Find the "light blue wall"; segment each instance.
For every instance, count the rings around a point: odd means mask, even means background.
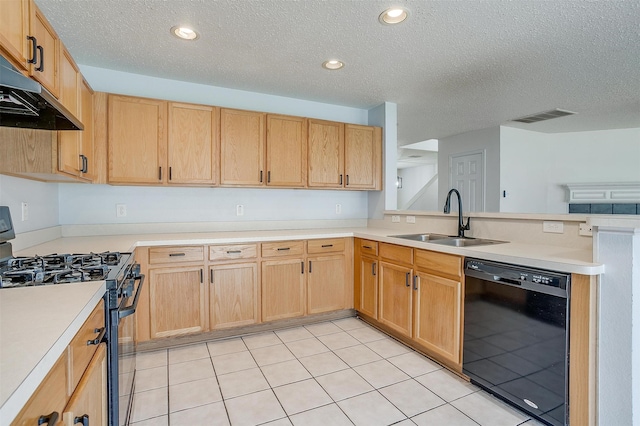
[[[59,184],[33,181],[2,175],[0,175],[0,205],[9,206],[16,234],[58,225],[59,220],[58,211],[58,188]],[[29,217],[27,221],[21,221],[21,202],[28,203]]]

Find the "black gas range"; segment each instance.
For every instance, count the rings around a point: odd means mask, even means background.
[[[140,274],[140,266],[135,261],[132,253],[111,251],[98,253],[76,254],[52,254],[28,257],[13,257],[10,240],[15,238],[9,207],[0,206],[0,291],[10,291],[14,288],[26,288],[47,285],[67,285],[74,283],[105,281],[106,289],[103,299],[105,308],[104,332],[98,344],[106,343],[107,354],[108,426],[123,426],[129,424],[135,383],[135,313],[145,276]]]

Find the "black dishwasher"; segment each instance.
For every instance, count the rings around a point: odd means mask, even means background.
[[[570,274],[470,258],[465,261],[465,288],[463,372],[477,385],[547,424],[554,425],[569,425],[568,399],[569,317]]]

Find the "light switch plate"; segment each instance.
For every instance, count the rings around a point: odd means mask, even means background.
[[[336,204],[335,207],[335,213],[337,214],[341,214],[342,212],[342,208],[341,204]]]
[[[125,204],[117,204],[116,207],[116,216],[119,217],[126,217],[127,215],[127,205]]]
[[[242,205],[236,205],[236,215],[239,216],[243,216],[244,214],[244,206]]]

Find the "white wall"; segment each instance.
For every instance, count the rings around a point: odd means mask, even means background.
[[[568,183],[621,182],[640,181],[640,128],[548,134],[507,127],[500,127],[500,171],[501,189],[507,191],[507,197],[500,200],[500,212],[568,213],[567,191],[564,185]]]
[[[59,225],[58,214],[58,188],[59,184],[38,182],[2,175],[0,175],[0,205],[4,205],[9,206],[16,234],[27,232]],[[25,201],[28,205],[28,220],[24,221],[21,220],[21,203]]]
[[[485,212],[499,212],[500,206],[500,126],[474,131],[439,139],[438,150],[438,168],[439,172],[438,199],[438,205],[444,205],[446,195],[451,187],[449,180],[449,159],[451,155],[480,151],[484,151],[485,157]]]
[[[437,173],[437,164],[428,164],[420,166],[398,169],[397,175],[403,179],[403,187],[397,190],[398,197],[398,208],[401,210],[411,209],[412,210],[422,210],[431,211],[438,210],[438,190],[437,183],[430,188],[413,206],[407,206],[407,204]]]
[[[383,219],[385,210],[393,210],[397,209],[397,190],[395,184],[396,177],[397,149],[397,104],[386,102],[375,108],[369,109],[368,123],[369,125],[382,127],[382,183],[383,187],[382,191],[373,191],[368,194],[368,218],[377,219]]]

